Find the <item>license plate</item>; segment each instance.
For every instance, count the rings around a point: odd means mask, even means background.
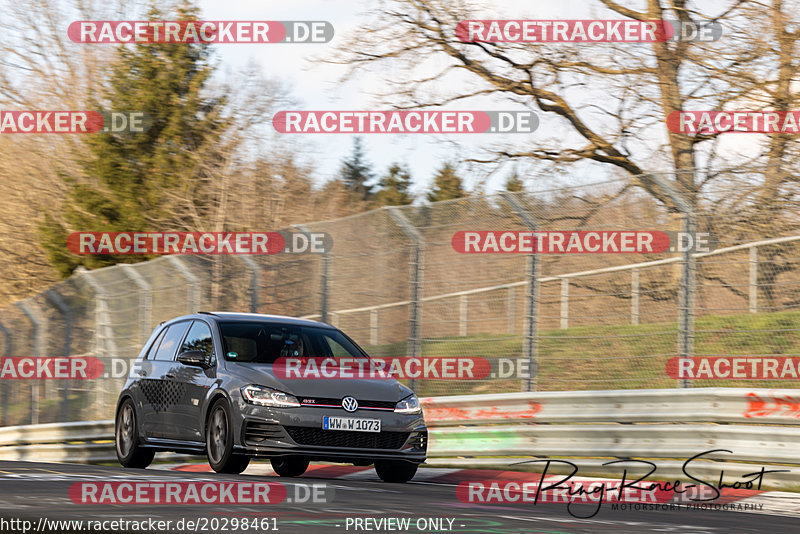
[[[357,431],[360,432],[380,432],[380,419],[353,418],[341,417],[323,416],[322,429],[329,430]]]

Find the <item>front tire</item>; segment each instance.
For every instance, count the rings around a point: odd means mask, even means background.
[[[115,449],[118,460],[123,467],[143,469],[150,465],[154,457],[155,450],[141,447],[139,437],[139,431],[133,402],[129,397],[120,405],[115,422]]]
[[[276,474],[283,477],[296,477],[302,475],[307,469],[309,465],[309,460],[306,458],[298,456],[284,456],[286,457],[271,458],[271,465]]]
[[[375,460],[375,470],[381,480],[391,483],[403,483],[407,482],[413,478],[418,468],[418,464],[402,460]]]
[[[208,422],[206,426],[206,450],[209,464],[216,473],[239,474],[245,470],[249,464],[250,458],[242,455],[234,454],[233,449],[233,426],[229,407],[225,399],[219,399],[213,405],[209,413]]]

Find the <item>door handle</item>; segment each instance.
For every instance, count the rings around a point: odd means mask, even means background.
[[[166,376],[164,377],[172,379],[175,378],[175,375],[170,373],[164,375]]]

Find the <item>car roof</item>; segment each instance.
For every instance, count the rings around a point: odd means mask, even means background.
[[[232,320],[244,322],[266,322],[298,326],[313,326],[334,329],[334,327],[326,323],[311,320],[288,316],[267,314],[228,312],[223,312],[219,311],[209,312],[202,311],[172,320],[194,318],[210,318],[219,321],[223,321]]]

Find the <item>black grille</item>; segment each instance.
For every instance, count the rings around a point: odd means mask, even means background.
[[[269,439],[278,439],[282,437],[283,433],[280,425],[270,423],[255,421],[248,421],[245,428],[245,441],[249,443],[259,443]]]
[[[412,434],[408,444],[412,449],[427,450],[427,431],[420,431]]]
[[[400,449],[407,440],[409,433],[405,432],[379,432],[375,433],[331,430],[325,430],[318,428],[287,426],[284,427],[293,440],[299,444],[317,446],[351,448],[388,449]]]
[[[327,398],[315,397],[311,398],[307,397],[301,397],[301,404],[310,406],[319,405],[330,405],[341,406],[342,398]],[[359,405],[359,409],[376,408],[394,409],[396,402],[390,401],[377,401],[356,399]],[[312,400],[315,402],[306,402]]]

